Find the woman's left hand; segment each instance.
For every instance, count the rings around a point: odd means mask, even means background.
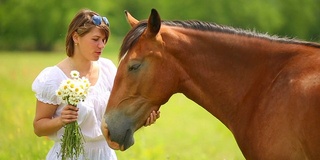
[[[156,121],[160,116],[160,112],[159,109],[156,113],[156,111],[152,111],[150,114],[150,115],[147,120],[144,126],[150,126],[150,125],[155,123]]]

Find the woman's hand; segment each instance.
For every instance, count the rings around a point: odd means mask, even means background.
[[[61,112],[61,121],[63,125],[63,126],[67,124],[72,122],[77,121],[78,116],[78,112],[79,108],[71,105],[66,105]]]
[[[145,126],[150,126],[150,125],[155,123],[156,121],[160,116],[160,112],[159,109],[156,113],[156,111],[152,111],[150,114],[150,115],[147,120],[145,124]]]
[[[67,124],[76,121],[78,116],[78,111],[80,109],[74,106],[68,105],[63,108],[61,112],[61,116],[53,118],[54,114],[55,115],[56,111],[59,106],[57,105],[50,104],[44,103],[38,100],[37,99],[36,108],[36,112],[33,124],[34,128],[34,131],[37,136],[46,136],[51,135],[59,130]]]

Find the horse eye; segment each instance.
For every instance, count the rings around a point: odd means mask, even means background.
[[[134,64],[130,66],[129,66],[128,70],[131,71],[137,70],[141,65],[140,63],[138,64]]]

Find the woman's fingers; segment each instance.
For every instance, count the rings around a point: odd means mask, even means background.
[[[146,121],[145,126],[148,126],[156,122],[156,121],[160,116],[160,111],[158,110],[157,112],[153,111],[151,112],[149,117],[148,117]]]
[[[64,108],[64,110],[69,110],[78,111],[80,109],[78,107],[70,105],[66,105]]]
[[[160,118],[160,110],[158,110],[156,114],[156,119]]]
[[[72,122],[76,121],[78,117],[78,112],[79,108],[76,107],[71,105],[68,105],[64,107],[61,113],[61,118],[62,122],[64,125]]]
[[[149,126],[150,124],[150,117],[148,117],[146,122],[144,126]]]
[[[71,105],[66,105],[68,106],[65,106],[61,114],[70,115],[77,115],[78,113],[79,108]]]

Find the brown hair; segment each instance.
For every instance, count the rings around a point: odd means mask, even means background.
[[[81,37],[85,36],[88,32],[90,32],[93,27],[97,27],[102,30],[104,31],[106,38],[106,42],[107,42],[109,37],[110,31],[108,26],[103,20],[100,25],[95,25],[92,20],[92,16],[94,15],[98,15],[99,17],[99,14],[95,12],[88,9],[82,9],[77,13],[69,25],[68,30],[66,37],[66,50],[67,56],[72,57],[74,53],[74,45],[73,36],[74,32],[78,32],[76,33]]]

